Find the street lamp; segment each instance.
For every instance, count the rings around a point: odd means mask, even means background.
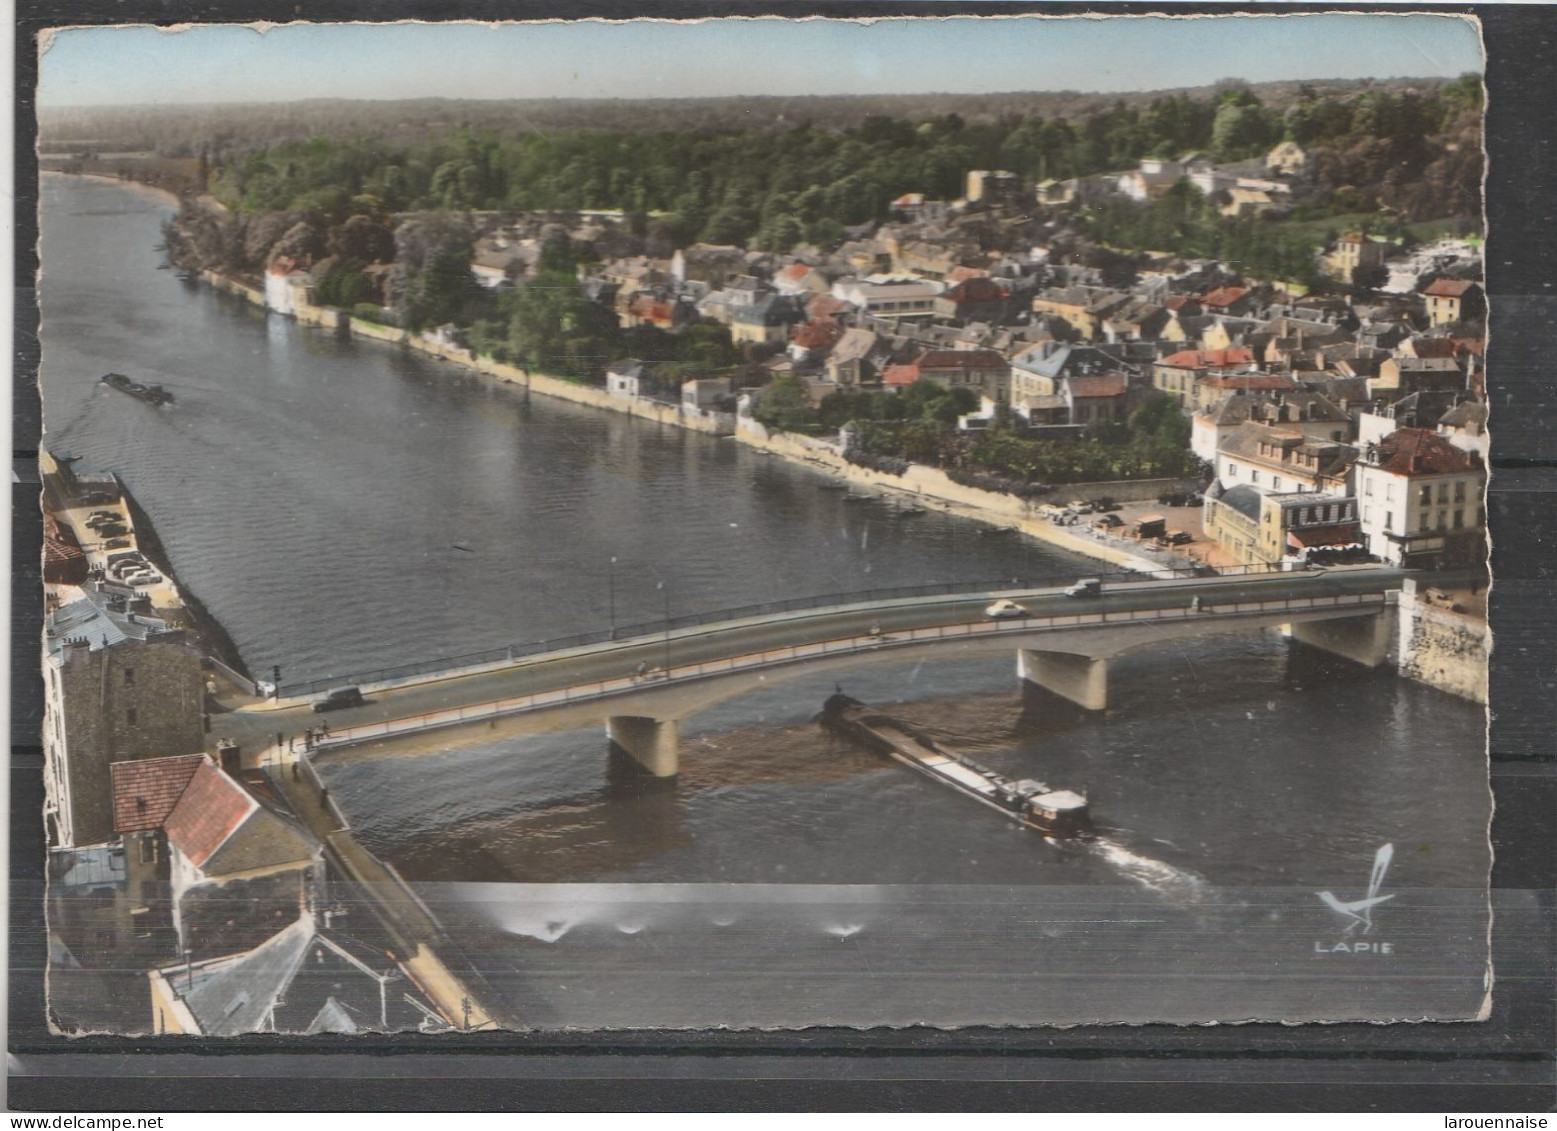
[[[609,616],[610,626],[609,639],[615,640],[616,628],[616,613],[614,575],[614,568],[618,558],[614,555],[609,557],[608,572]]]
[[[661,580],[657,585],[663,596],[664,636],[664,655],[663,668],[667,681],[670,676],[670,611],[669,592],[665,582]]]

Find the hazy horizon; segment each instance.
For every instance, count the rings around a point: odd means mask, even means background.
[[[323,96],[289,99],[163,103],[131,103],[119,102],[64,104],[39,107],[43,110],[102,110],[235,108],[367,103],[381,105],[442,102],[489,104],[512,103],[617,102],[644,103],[694,101],[727,101],[775,99],[872,99],[924,98],[1054,96],[1073,95],[1083,98],[1104,98],[1116,95],[1135,97],[1211,88],[1230,76],[1196,85],[1132,90],[1084,90],[1038,87],[983,91],[930,90],[883,90],[868,93],[825,91],[801,95],[753,94],[549,96],[481,97],[450,95],[423,95],[408,97]],[[1306,83],[1317,84],[1370,82],[1380,84],[1408,82],[1442,82],[1458,76],[1403,74],[1359,78],[1313,75],[1287,79],[1246,80],[1251,87],[1271,83]]]
[[[1478,26],[1460,15],[1429,13],[1299,13],[1210,16],[981,16],[896,18],[867,22],[826,19],[720,19],[695,22],[648,20],[486,24],[451,23],[287,24],[261,32],[245,25],[199,25],[176,31],[133,25],[60,28],[40,60],[40,110],[271,105],[329,102],[645,101],[779,97],[845,98],[1023,94],[1132,95],[1209,86],[1221,81],[1292,82],[1436,80],[1483,70]],[[1392,77],[1380,76],[1381,62],[1404,53],[1421,66],[1398,64]]]

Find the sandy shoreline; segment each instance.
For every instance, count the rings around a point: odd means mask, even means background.
[[[40,177],[54,177],[83,179],[115,186],[175,207],[181,203],[180,198],[172,192],[136,181],[126,180],[101,174],[81,173],[70,173],[54,170],[40,170]]]

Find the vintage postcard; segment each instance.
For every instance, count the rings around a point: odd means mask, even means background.
[[[1312,14],[1278,16],[323,24],[60,27],[39,41],[45,671],[50,1023],[66,1034],[316,1033],[1475,1020],[1489,1009],[1485,299],[1482,271],[1482,56],[1477,23],[1451,14]]]

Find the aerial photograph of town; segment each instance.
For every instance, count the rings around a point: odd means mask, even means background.
[[[1486,396],[1481,42],[1462,15],[1318,13],[1280,16],[322,24],[61,27],[38,42],[44,741],[48,1025],[72,1035],[767,1029],[1476,1020],[1490,1009]]]

